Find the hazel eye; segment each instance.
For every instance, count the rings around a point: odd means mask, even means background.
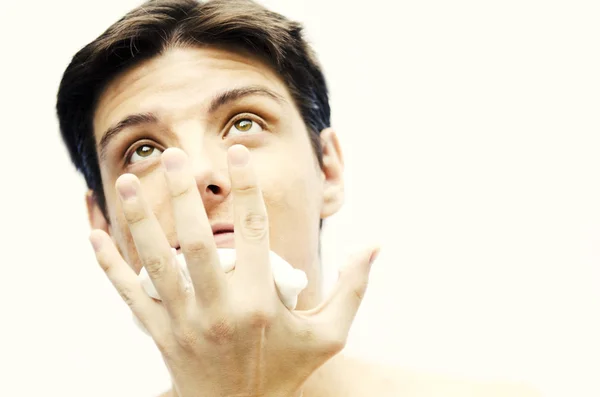
[[[150,145],[146,144],[137,148],[131,156],[129,162],[134,163],[150,158],[160,156],[161,152],[160,150]]]
[[[233,124],[228,133],[228,134],[251,133],[257,133],[263,131],[262,127],[256,122],[248,118],[244,118],[237,121]]]

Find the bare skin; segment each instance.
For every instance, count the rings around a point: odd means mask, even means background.
[[[362,397],[374,395],[384,397],[541,397],[539,393],[526,385],[497,382],[477,382],[445,376],[417,372],[381,365],[342,355],[338,355],[323,366],[309,379],[304,388],[304,397]],[[170,389],[159,397],[177,397]]]
[[[497,387],[428,379],[350,359],[339,354],[366,288],[368,275],[377,247],[367,247],[349,263],[332,295],[325,298],[320,290],[319,221],[336,213],[343,206],[343,158],[334,129],[322,130],[323,168],[319,167],[305,125],[284,83],[273,70],[250,54],[213,48],[178,48],[140,64],[112,81],[100,98],[94,117],[94,129],[109,217],[105,219],[90,191],[86,197],[90,223],[94,230],[91,237],[99,262],[113,284],[153,337],[173,378],[174,390],[164,395],[183,397],[204,393],[211,395],[263,395],[289,397],[352,396],[424,396],[447,395],[526,396],[516,388],[505,394],[494,394]],[[309,286],[299,297],[297,311],[284,310],[275,293],[265,254],[270,249],[307,274]],[[216,247],[235,247],[238,252],[235,274],[225,277],[214,262]],[[169,265],[170,248],[180,248],[190,267],[192,285],[187,285]],[[144,294],[134,276],[145,266],[164,302],[159,304]],[[236,226],[229,239],[213,237],[211,227],[218,223]],[[129,117],[128,124],[117,133],[114,127]],[[244,373],[252,373],[253,384],[248,384]],[[106,140],[107,132],[113,130],[112,139]],[[206,368],[219,368],[211,374]]]

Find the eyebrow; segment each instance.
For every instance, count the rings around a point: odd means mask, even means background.
[[[287,103],[284,97],[277,93],[271,90],[261,86],[248,86],[227,90],[215,95],[212,99],[208,108],[208,113],[213,114],[224,106],[248,96],[263,96],[268,97],[280,103]],[[100,160],[104,160],[106,156],[109,143],[121,132],[125,129],[147,124],[151,125],[159,123],[159,119],[156,113],[150,112],[135,114],[126,117],[106,130],[99,143]]]
[[[208,113],[214,113],[222,107],[232,102],[234,102],[244,97],[251,96],[263,96],[271,98],[280,103],[287,103],[283,96],[271,90],[261,86],[247,86],[249,87],[234,88],[217,94],[211,101],[209,108]]]
[[[128,116],[113,126],[108,129],[99,142],[100,160],[105,160],[107,149],[109,142],[123,130],[127,128],[147,124],[158,124],[158,117],[152,113],[141,113]]]

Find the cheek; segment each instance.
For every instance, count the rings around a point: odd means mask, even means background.
[[[166,233],[167,241],[173,241],[175,230],[170,226],[172,222],[172,211],[166,184],[163,175],[157,172],[140,179],[144,199],[158,220],[162,228]],[[121,202],[116,195],[116,191],[112,190],[106,197],[111,197],[111,201],[107,202],[111,221],[111,236],[122,256],[138,274],[142,266],[128,225],[122,210]]]
[[[270,233],[270,248],[295,267],[306,271],[309,279],[314,280],[314,264],[318,255],[319,239],[319,229],[320,209],[319,200],[320,192],[314,182],[316,178],[294,172],[290,177],[280,177],[262,184],[264,197],[269,219]]]
[[[308,232],[314,225],[318,225],[320,213],[320,201],[321,193],[315,176],[293,170],[293,171],[279,175],[275,178],[261,183],[266,207],[268,211],[270,223],[273,230],[286,235],[291,234],[300,234]]]
[[[116,191],[112,189],[109,191],[105,189],[105,195],[108,213],[110,220],[109,233],[119,252],[124,259],[129,262],[130,259],[129,250],[132,241],[122,209],[122,206]]]
[[[314,217],[320,217],[320,205],[322,194],[322,184],[320,184],[318,169],[313,162],[313,156],[308,142],[293,140],[282,144],[265,156],[259,158],[255,165],[260,184],[268,211],[278,218],[270,223],[282,223],[278,220],[293,221],[297,223],[307,222],[312,223]]]
[[[172,204],[171,206],[170,196],[164,175],[161,170],[155,170],[152,173],[140,178],[141,187],[146,205],[148,206],[158,221],[166,237],[169,242],[176,240],[176,233],[173,221]]]

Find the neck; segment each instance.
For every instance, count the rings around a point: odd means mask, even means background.
[[[322,303],[324,298],[323,293],[323,276],[322,265],[320,255],[317,255],[311,260],[306,261],[304,265],[298,264],[295,262],[289,262],[294,264],[299,268],[300,268],[305,272],[308,279],[308,285],[300,294],[298,298],[298,303],[296,309],[301,311],[308,310],[315,308]]]

